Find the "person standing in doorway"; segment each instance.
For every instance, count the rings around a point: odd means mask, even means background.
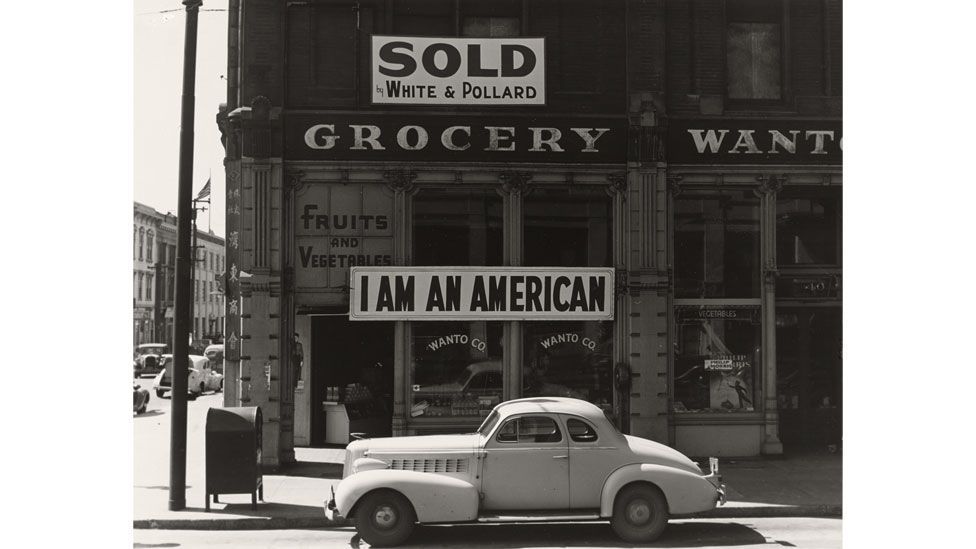
[[[292,350],[293,385],[296,390],[299,382],[302,378],[302,374],[304,353],[302,344],[300,341],[299,335],[296,331],[293,335],[294,340]]]

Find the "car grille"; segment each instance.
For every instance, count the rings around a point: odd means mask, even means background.
[[[395,459],[391,461],[390,469],[435,473],[466,473],[468,470],[468,459]]]

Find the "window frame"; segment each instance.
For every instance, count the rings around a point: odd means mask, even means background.
[[[528,413],[511,416],[501,423],[491,440],[500,444],[533,445],[541,444],[550,445],[565,445],[567,442],[562,430],[560,423],[557,419],[547,414]],[[537,440],[529,441],[520,440],[521,434],[521,421],[525,419],[533,419],[540,418],[550,421],[555,428],[556,432],[559,436],[558,440],[542,441]],[[515,433],[515,440],[504,440],[500,439],[503,429],[514,421],[516,426]]]
[[[790,44],[790,5],[789,1],[771,0],[771,3],[778,3],[780,12],[778,15],[761,16],[735,15],[729,4],[733,2],[727,0],[724,15],[724,36],[722,42],[722,62],[724,66],[724,76],[725,82],[723,94],[726,108],[730,110],[780,110],[793,102],[792,81],[792,64],[790,60],[791,51]],[[779,25],[780,35],[779,61],[780,75],[780,97],[775,99],[753,98],[733,98],[729,96],[730,69],[728,61],[729,35],[729,28],[731,23],[775,23]]]

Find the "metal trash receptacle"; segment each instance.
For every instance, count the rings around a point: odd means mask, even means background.
[[[262,457],[262,415],[259,407],[231,407],[229,408],[212,408],[208,410],[205,429],[206,511],[210,511],[210,499],[212,494],[214,503],[219,503],[218,495],[223,494],[251,493],[252,509],[256,509],[257,499],[263,500],[263,481],[261,465]]]

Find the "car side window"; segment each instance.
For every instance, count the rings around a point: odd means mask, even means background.
[[[495,439],[499,442],[540,443],[553,443],[562,441],[561,432],[556,423],[552,418],[541,416],[528,416],[510,420],[501,427]]]
[[[567,419],[567,427],[571,440],[575,442],[592,442],[596,441],[598,437],[594,428],[586,422],[576,419]]]

